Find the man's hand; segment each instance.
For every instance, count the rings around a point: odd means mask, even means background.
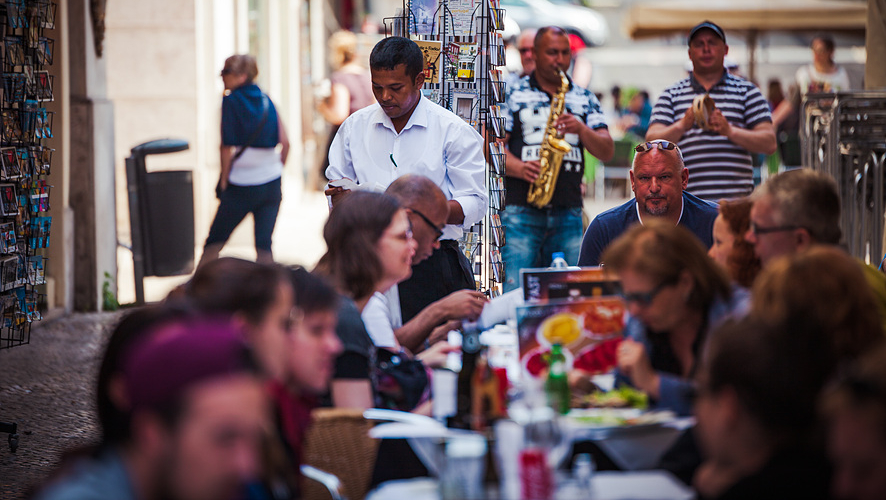
[[[462,320],[467,319],[472,321],[476,320],[479,316],[488,300],[483,293],[471,290],[459,290],[448,295],[437,302],[442,310],[446,320]]]
[[[446,340],[450,331],[458,330],[461,327],[462,321],[457,319],[453,319],[433,329],[430,335],[428,336],[427,341],[429,345],[434,345],[442,340]]]
[[[415,356],[416,358],[422,361],[424,365],[430,368],[443,368],[446,364],[447,358],[449,353],[459,352],[460,348],[459,346],[455,346],[446,342],[439,342]]]
[[[516,162],[512,165],[508,163],[506,167],[509,176],[521,179],[526,181],[532,184],[537,179],[540,173],[540,163],[536,160],[525,162]]]
[[[617,366],[630,380],[635,387],[655,398],[658,398],[658,378],[653,368],[646,352],[643,344],[630,339],[625,339],[619,346],[617,352]]]
[[[571,114],[564,112],[559,118],[556,124],[557,131],[562,135],[567,133],[580,134],[581,132],[586,126],[580,119]]]
[[[710,130],[720,135],[730,138],[732,127],[731,125],[719,109],[715,109],[709,118],[709,126]]]
[[[693,111],[692,106],[690,106],[681,118],[679,122],[681,131],[681,135],[692,128],[695,122],[695,115]]]
[[[346,190],[341,187],[328,187],[324,192],[326,196],[331,196],[333,206],[341,200],[350,190]]]

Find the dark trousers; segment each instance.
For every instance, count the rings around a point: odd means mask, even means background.
[[[271,251],[272,243],[272,236],[282,198],[281,177],[265,184],[252,186],[240,186],[229,184],[226,190],[221,193],[219,207],[211,226],[205,245],[221,243],[226,243],[233,231],[249,213],[253,213],[255,246],[257,250]]]
[[[436,301],[457,290],[476,288],[472,271],[466,257],[459,250],[457,241],[452,240],[443,240],[440,247],[434,251],[428,259],[413,266],[411,278],[399,284],[399,294],[403,324],[406,323],[431,303]]]

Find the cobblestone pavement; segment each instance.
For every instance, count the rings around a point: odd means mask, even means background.
[[[105,340],[121,313],[85,313],[68,316],[44,323],[36,323],[31,333],[30,344],[0,351],[0,422],[14,422],[18,425],[19,445],[16,453],[11,453],[7,443],[7,434],[0,434],[0,499],[7,500],[21,498],[30,487],[40,484],[54,468],[62,452],[94,442],[98,438],[97,419],[94,410],[93,386]]]

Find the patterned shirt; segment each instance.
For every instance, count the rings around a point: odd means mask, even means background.
[[[753,169],[751,155],[747,150],[729,141],[726,137],[694,126],[680,138],[679,143],[689,175],[687,191],[703,199],[713,200],[737,198],[749,195],[753,189]],[[750,130],[762,123],[772,121],[768,104],[755,84],[724,71],[723,76],[708,92],[731,126]],[[668,126],[680,120],[697,95],[704,94],[705,90],[691,73],[687,78],[667,88],[659,98],[654,108],[651,123],[660,123]]]
[[[523,161],[538,160],[540,149],[550,112],[552,96],[541,89],[533,73],[519,80],[514,88],[509,90],[502,114],[505,119],[505,129],[510,135],[508,149]],[[581,182],[584,170],[584,155],[578,134],[565,134],[564,139],[574,148],[564,156],[551,204],[555,207],[582,207]],[[593,93],[570,82],[570,85],[565,96],[565,111],[575,116],[592,129],[607,128],[601,106]],[[506,205],[530,206],[526,200],[530,183],[520,179],[506,176]]]

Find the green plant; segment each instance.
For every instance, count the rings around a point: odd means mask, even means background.
[[[105,278],[102,287],[102,310],[107,311],[115,311],[119,309],[120,305],[112,288],[112,284],[114,283],[114,279],[107,271],[103,274]]]

